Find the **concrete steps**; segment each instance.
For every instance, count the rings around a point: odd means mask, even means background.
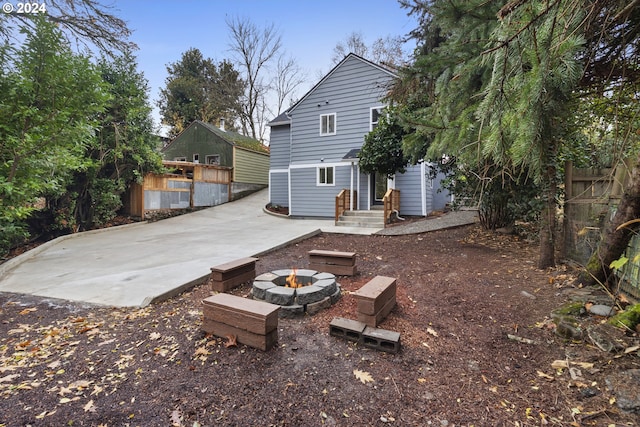
[[[372,228],[384,228],[384,212],[381,210],[346,210],[339,218],[335,226],[361,227]]]

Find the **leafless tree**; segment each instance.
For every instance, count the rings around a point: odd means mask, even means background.
[[[353,32],[342,42],[338,42],[333,51],[332,61],[335,64],[339,63],[347,54],[353,53],[378,64],[382,64],[391,67],[397,67],[401,65],[405,62],[405,55],[402,48],[404,42],[402,38],[398,36],[388,36],[385,38],[377,38],[370,47],[366,45],[362,33],[358,32]]]
[[[137,45],[128,40],[131,32],[125,21],[116,16],[114,7],[104,5],[100,0],[48,0],[45,2],[41,2],[38,13],[21,13],[17,8],[9,13],[0,13],[0,39],[7,41],[14,37],[21,26],[34,26],[34,19],[38,16],[43,15],[49,20],[56,23],[70,41],[80,46],[91,49],[96,48],[109,56],[115,52],[125,52],[137,49]]]
[[[305,80],[305,75],[301,69],[293,58],[287,58],[282,54],[278,59],[274,81],[274,85],[277,96],[277,107],[276,116],[286,109],[285,104],[287,100],[292,104],[295,91]]]
[[[348,35],[344,41],[338,42],[334,48],[333,53],[332,60],[334,64],[339,63],[347,54],[352,53],[365,58],[368,56],[368,49],[365,43],[361,32],[353,32]]]
[[[263,140],[266,127],[266,97],[270,87],[270,82],[268,78],[268,66],[278,56],[282,47],[281,36],[273,24],[260,28],[246,18],[231,17],[227,19],[226,23],[230,33],[230,49],[247,85],[241,118],[241,125],[244,133],[258,140]]]

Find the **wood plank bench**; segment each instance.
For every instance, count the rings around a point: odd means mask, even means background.
[[[202,330],[219,337],[235,336],[238,343],[244,344],[264,351],[268,350],[276,344],[278,339],[278,314],[280,306],[265,302],[248,299],[225,293],[219,293],[203,300],[203,318]]]
[[[381,276],[376,276],[359,289],[353,293],[357,301],[358,317],[358,321],[362,322],[371,327],[377,327],[391,311],[396,304],[396,278]]]
[[[337,275],[351,276],[357,274],[356,261],[356,253],[352,252],[345,252],[321,250],[312,250],[308,252],[310,264],[309,265],[309,269],[323,272],[328,272]]]
[[[243,258],[212,267],[209,282],[211,286],[212,290],[219,292],[225,292],[236,287],[241,284],[254,279],[256,275],[255,266],[257,258],[247,257],[249,258]]]

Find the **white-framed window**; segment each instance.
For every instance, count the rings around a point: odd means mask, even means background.
[[[214,154],[216,155],[207,155],[206,158],[206,164],[211,165],[219,165],[220,163],[220,155],[218,154]]]
[[[376,107],[372,107],[370,110],[370,129],[371,131],[376,128],[379,122],[380,117],[382,116],[384,107],[382,106],[378,106]]]
[[[317,186],[331,186],[335,185],[334,182],[334,169],[333,165],[328,167],[317,167]]]
[[[193,154],[193,163],[199,163],[199,154]]]
[[[336,135],[336,113],[332,113],[330,114],[324,114],[320,115],[320,135]]]
[[[175,161],[185,161],[186,163],[186,157],[180,156],[179,157],[175,157],[174,160]]]

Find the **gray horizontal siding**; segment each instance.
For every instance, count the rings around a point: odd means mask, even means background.
[[[320,85],[292,111],[292,124],[293,142],[291,163],[310,161],[318,162],[321,157],[330,162],[338,161],[351,149],[361,147],[364,141],[364,135],[370,131],[370,108],[381,105],[380,99],[386,94],[386,87],[391,80],[391,75],[356,58],[350,58],[339,67]],[[330,114],[336,112],[336,135],[319,136],[319,119],[321,114]]]
[[[269,186],[270,198],[270,203],[278,205],[288,207],[289,203],[288,194],[288,173],[284,172],[272,172],[270,175],[270,182]]]
[[[291,169],[291,186],[292,206],[290,206],[290,215],[295,216],[322,217],[334,218],[335,212],[335,198],[343,188],[349,189],[351,172],[349,164],[335,166],[335,186],[317,186],[317,167],[299,168]]]
[[[439,173],[433,181],[433,190],[430,190],[433,200],[431,206],[432,210],[428,212],[434,211],[443,210],[447,203],[451,202],[451,196],[448,190],[442,189],[442,182],[445,178],[445,174]]]
[[[400,190],[400,215],[415,215],[419,216],[424,215],[422,208],[422,181],[424,178],[420,165],[408,166],[406,172],[401,174],[399,173],[395,175],[395,185],[396,189]]]
[[[290,142],[290,125],[284,125],[282,126],[277,126],[271,127],[270,136],[270,169],[285,169],[289,166]]]

